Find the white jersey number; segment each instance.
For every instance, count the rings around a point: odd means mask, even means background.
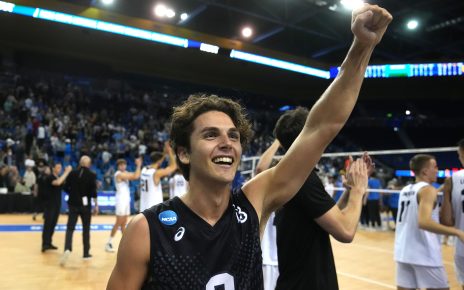
[[[206,286],[206,290],[216,290],[218,286],[223,286],[223,287],[218,289],[231,290],[235,290],[234,281],[234,280],[233,276],[227,273],[222,273],[211,277]]]

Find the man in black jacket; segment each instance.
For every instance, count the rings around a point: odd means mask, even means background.
[[[90,157],[83,155],[80,160],[79,167],[70,173],[66,182],[65,189],[69,195],[68,204],[69,212],[66,233],[66,235],[64,252],[59,265],[64,266],[72,250],[72,238],[78,216],[82,217],[81,218],[83,229],[83,259],[89,259],[92,257],[89,252],[90,248],[90,229],[92,210],[91,198],[94,202],[94,213],[98,215],[98,209],[96,185],[96,174],[90,170],[91,162]]]
[[[53,167],[52,173],[44,177],[42,183],[45,188],[47,195],[44,204],[44,223],[42,237],[42,252],[49,250],[54,250],[58,248],[52,244],[52,238],[54,231],[56,225],[59,217],[61,205],[61,195],[62,187],[67,177],[72,170],[72,166],[67,166],[64,172],[62,174],[62,166],[60,163],[56,163]]]

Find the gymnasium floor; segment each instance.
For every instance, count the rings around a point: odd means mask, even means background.
[[[39,216],[36,222],[32,221],[31,215],[5,215],[0,215],[0,289],[104,289],[116,259],[116,253],[108,253],[103,250],[109,235],[108,227],[114,222],[114,216],[97,216],[92,219],[92,225],[98,225],[96,229],[91,231],[91,242],[93,259],[88,261],[82,260],[82,236],[80,231],[75,231],[73,245],[74,249],[65,267],[60,267],[59,262],[64,243],[64,231],[57,231],[54,236],[54,244],[59,247],[59,251],[40,252],[41,242],[41,231],[7,231],[11,226],[20,225],[41,225],[43,220]],[[393,261],[393,250],[394,232],[374,232],[358,231],[353,244],[342,244],[335,241],[332,242],[338,274],[340,289],[344,290],[365,289],[373,290],[382,289],[396,289],[395,282],[395,265]],[[445,266],[448,274],[451,289],[460,289],[455,277],[453,263],[453,248],[449,246],[443,246],[443,254]],[[63,214],[59,220],[58,224],[65,224],[67,217]],[[114,240],[114,246],[118,245],[120,234]]]

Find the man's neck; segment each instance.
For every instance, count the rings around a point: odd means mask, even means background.
[[[229,204],[231,191],[231,184],[218,183],[212,184],[203,182],[199,180],[191,179],[189,182],[189,190],[186,195],[182,196],[181,200],[193,211],[212,226],[220,219],[227,208]]]
[[[418,176],[417,178],[416,176],[415,182],[417,183],[421,182],[425,182],[429,184],[433,183],[432,182],[426,178],[422,177],[423,176]]]

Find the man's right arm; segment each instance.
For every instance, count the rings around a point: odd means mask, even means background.
[[[258,174],[268,169],[270,166],[274,157],[280,146],[279,140],[275,139],[273,143],[271,145],[261,156],[256,167],[256,174]]]
[[[67,166],[65,169],[64,173],[58,178],[52,181],[52,185],[55,186],[61,186],[65,181],[70,172],[72,171],[72,167],[71,166]]]
[[[449,226],[442,225],[432,219],[432,213],[434,206],[439,206],[436,203],[437,193],[436,189],[431,186],[424,186],[419,192],[419,207],[418,220],[419,228],[423,230],[429,231],[437,234],[450,235],[456,236],[462,241],[464,241],[464,232],[460,230],[453,227]]]
[[[129,224],[122,238],[119,246],[116,264],[108,281],[107,290],[124,290],[141,289],[146,277],[148,270],[148,264],[150,260],[150,238],[148,222],[142,214],[138,214]]]
[[[166,142],[165,147],[166,154],[167,154],[169,158],[169,162],[167,167],[166,168],[158,169],[153,177],[154,178],[154,182],[157,186],[158,185],[161,179],[166,176],[171,175],[177,169],[176,158],[173,150],[170,146],[168,142]]]

